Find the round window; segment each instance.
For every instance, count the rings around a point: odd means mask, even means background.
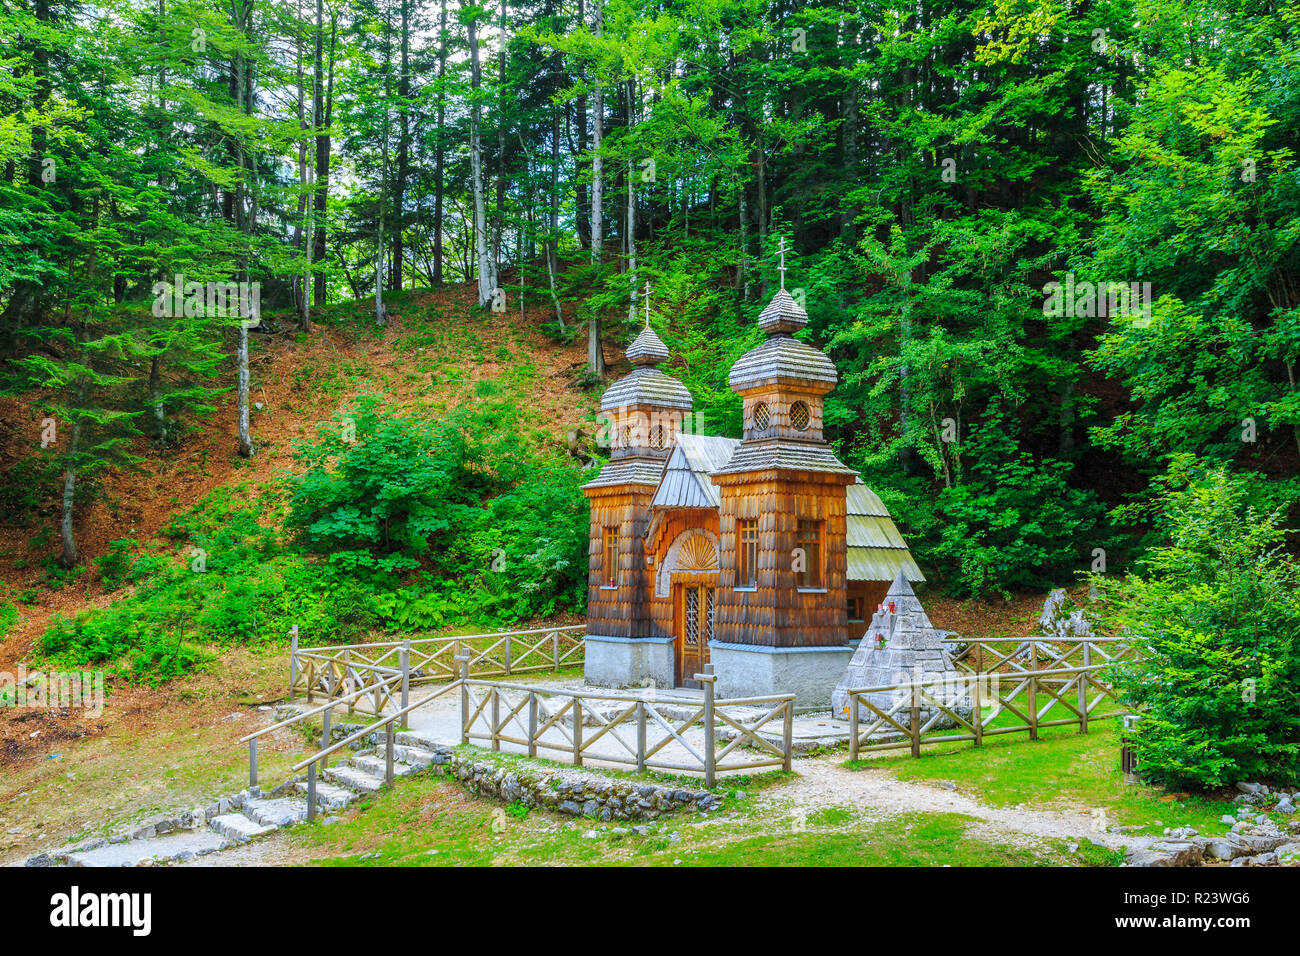
[[[790,412],[790,421],[792,426],[796,429],[802,431],[807,429],[810,424],[810,410],[808,405],[802,401],[795,401],[791,407]]]
[[[755,405],[753,412],[753,419],[755,431],[765,431],[770,425],[770,412],[766,403],[761,402]]]

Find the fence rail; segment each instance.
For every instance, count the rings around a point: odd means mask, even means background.
[[[1122,639],[1094,638],[1063,641],[1035,638],[987,638],[967,641],[952,657],[958,669],[955,676],[849,690],[850,760],[866,752],[909,748],[912,756],[920,757],[922,743],[970,743],[981,747],[984,737],[1025,732],[1034,741],[1042,728],[1077,725],[1079,733],[1088,733],[1090,717],[1107,698],[1119,702],[1113,687],[1103,679],[1107,668],[1133,651]]]
[[[377,716],[392,697],[379,697],[381,687],[393,690],[393,678],[400,678],[403,707],[409,700],[409,687],[416,684],[450,682],[460,678],[459,655],[468,655],[471,677],[505,676],[550,671],[581,665],[585,662],[585,625],[495,633],[328,646],[299,647],[296,627],[291,631],[290,696],[304,694],[310,704],[315,696],[344,697],[366,686],[375,687],[374,704],[366,709]]]
[[[467,678],[460,679],[462,742],[480,741],[499,751],[504,743],[524,748],[531,758],[544,754],[567,755],[577,767],[590,760],[634,767],[639,773],[649,769],[703,773],[706,786],[713,786],[717,773],[773,767],[792,768],[794,695],[718,700],[714,694],[714,677],[711,670],[694,678],[704,687],[703,699],[646,700],[636,696],[570,691]],[[759,732],[779,721],[781,727],[779,744]],[[741,713],[742,708],[756,709],[756,715]]]

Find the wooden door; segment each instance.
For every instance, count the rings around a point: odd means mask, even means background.
[[[703,672],[703,667],[709,660],[709,642],[713,639],[714,621],[715,589],[710,585],[684,584],[678,586],[678,623],[676,649],[677,677],[678,686],[700,687],[693,675]]]

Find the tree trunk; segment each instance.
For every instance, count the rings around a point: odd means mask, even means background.
[[[445,109],[446,95],[444,86],[446,73],[447,47],[447,0],[441,0],[439,27],[439,57],[435,159],[435,190],[432,285],[440,285],[443,281],[443,260],[444,256],[443,239]]]
[[[250,413],[249,402],[250,386],[248,329],[245,323],[241,321],[239,329],[239,337],[237,357],[238,371],[237,404],[238,428],[238,454],[244,458],[251,458],[255,451],[250,432]]]
[[[603,159],[600,153],[603,140],[604,103],[602,88],[597,84],[595,88],[595,100],[592,121],[592,174],[591,197],[591,260],[593,265],[599,267],[602,260],[603,228]],[[603,27],[603,10],[599,4],[603,0],[597,0],[597,6],[594,13],[593,34],[599,38]],[[599,355],[598,321],[593,319],[596,338],[594,346],[589,343],[589,354]],[[597,373],[593,363],[593,372],[603,378],[604,370],[603,361]]]
[[[313,97],[313,124],[316,130],[315,145],[314,233],[315,247],[314,259],[319,263],[326,259],[327,237],[326,221],[330,171],[331,137],[326,131],[331,119],[335,60],[334,56],[336,32],[334,14],[330,19],[330,29],[328,88],[323,74],[324,64],[324,0],[317,0],[316,15]],[[314,276],[313,302],[317,307],[325,305],[327,295],[326,274],[322,270]]]
[[[475,250],[477,255],[478,273],[478,305],[486,308],[492,301],[497,284],[495,272],[489,259],[481,144],[480,111],[478,97],[481,86],[481,66],[476,20],[471,17],[467,24],[471,63],[471,132],[470,155],[474,197]]]
[[[390,287],[396,292],[403,287],[403,263],[405,251],[403,241],[405,186],[408,175],[410,134],[409,127],[410,66],[409,61],[410,35],[410,0],[403,0],[401,7],[401,34],[400,73],[398,86],[400,123],[396,177],[393,188],[393,264],[390,276]]]
[[[65,472],[61,509],[61,552],[59,563],[64,569],[70,569],[76,566],[79,554],[74,540],[73,521],[73,505],[75,493],[76,478],[75,457],[79,449],[81,433],[81,425],[79,419],[73,426],[69,447]]]

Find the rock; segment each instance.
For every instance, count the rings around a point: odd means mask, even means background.
[[[1154,843],[1147,848],[1130,850],[1127,862],[1129,866],[1140,867],[1172,867],[1193,866],[1202,862],[1204,851],[1195,843],[1183,841],[1167,840]]]
[[[1237,845],[1225,839],[1210,840],[1205,848],[1205,857],[1212,859],[1230,861],[1240,855],[1244,855],[1244,850]]]
[[[1289,838],[1283,835],[1255,834],[1238,833],[1229,835],[1229,840],[1245,850],[1242,855],[1253,855],[1273,851],[1290,842]]]
[[[1295,811],[1295,806],[1289,797],[1282,797],[1274,808],[1275,812],[1286,814],[1293,814]]]
[[[57,865],[56,861],[48,854],[42,853],[29,857],[23,865],[27,867],[53,867]]]
[[[1224,814],[1220,819],[1221,823],[1231,826],[1237,822],[1236,817],[1229,814]]]
[[[1264,792],[1261,784],[1246,782],[1239,782],[1234,785],[1238,791],[1243,794],[1252,795],[1260,794]]]
[[[1255,857],[1253,865],[1260,866],[1277,866],[1279,862],[1279,858],[1277,852],[1266,852]]]
[[[957,786],[955,782],[948,780],[939,781],[939,786],[944,789],[949,791],[953,791],[957,790]]]

